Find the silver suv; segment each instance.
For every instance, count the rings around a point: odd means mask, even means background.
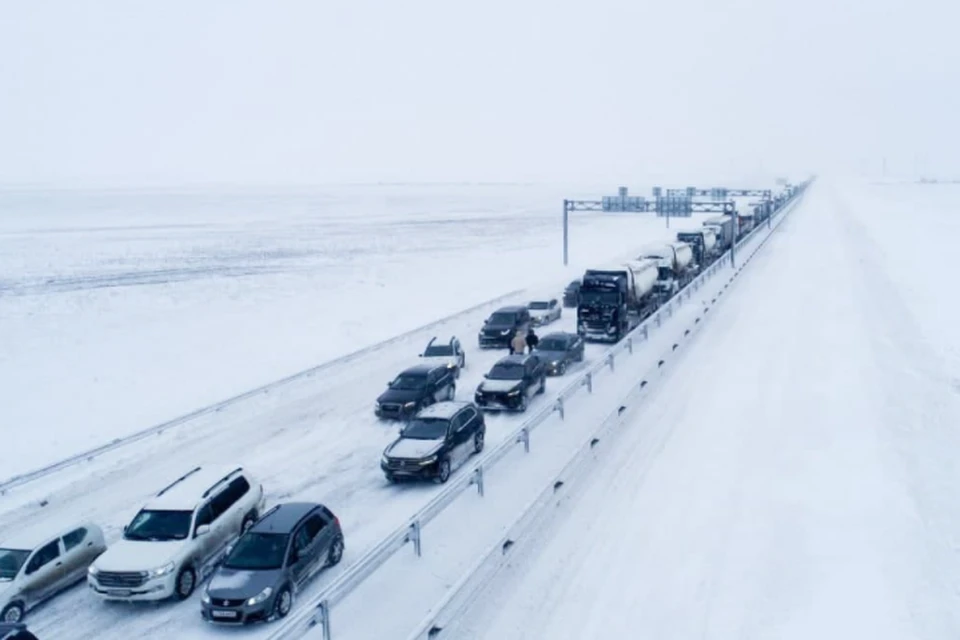
[[[195,468],[163,489],[143,507],[124,530],[123,538],[113,545],[92,564],[88,572],[88,585],[98,595],[106,600],[139,601],[163,600],[173,596],[181,600],[189,598],[198,583],[212,573],[231,542],[255,523],[265,504],[263,488],[241,467],[208,466]]]

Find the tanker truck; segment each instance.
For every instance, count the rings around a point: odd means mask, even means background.
[[[639,254],[638,259],[649,259],[656,260],[658,264],[658,278],[655,288],[661,300],[669,299],[688,283],[696,274],[696,268],[693,263],[693,251],[691,245],[684,242],[675,242],[666,244],[649,246]]]
[[[588,269],[582,278],[577,309],[577,333],[587,341],[602,342],[617,342],[653,312],[659,303],[654,289],[658,276],[658,263],[653,260],[640,260],[611,265],[605,268]]]
[[[726,215],[715,217],[708,219],[702,223],[703,228],[708,228],[714,231],[717,240],[716,249],[717,254],[721,255],[731,248],[735,237],[734,222],[733,216]]]
[[[700,269],[707,267],[716,259],[717,253],[716,249],[717,245],[717,237],[713,229],[709,227],[704,227],[693,231],[682,231],[677,233],[677,241],[687,243],[693,248],[694,260]]]

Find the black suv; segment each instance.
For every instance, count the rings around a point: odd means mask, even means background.
[[[469,457],[482,451],[484,446],[485,424],[483,415],[472,402],[441,402],[422,410],[404,426],[398,439],[386,448],[381,459],[381,468],[389,481],[396,482],[401,479],[432,479],[438,483],[445,483],[449,478],[451,471],[463,465]]]
[[[456,370],[443,365],[422,364],[406,369],[387,385],[388,389],[377,398],[375,412],[378,417],[388,419],[407,419],[419,410],[436,402],[454,399],[456,390],[455,382]]]
[[[486,320],[478,335],[478,341],[481,348],[493,347],[506,348],[517,332],[525,335],[532,322],[529,310],[526,306],[508,306],[499,309]]]
[[[583,361],[585,347],[583,338],[577,334],[564,332],[554,332],[541,337],[534,351],[545,363],[548,375],[563,375],[570,364]]]
[[[564,291],[563,298],[563,303],[564,307],[577,307],[579,300],[579,293],[581,285],[581,280],[575,280],[568,284]]]
[[[475,402],[481,409],[490,410],[526,411],[529,396],[544,393],[547,370],[544,362],[537,353],[524,355],[520,354],[508,356],[499,360],[485,376],[485,380],[478,386],[475,395]]]

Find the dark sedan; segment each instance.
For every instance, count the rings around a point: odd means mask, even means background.
[[[563,298],[563,303],[564,307],[578,307],[579,293],[581,285],[581,280],[575,280],[568,284],[564,291]]]
[[[422,408],[441,401],[454,399],[456,391],[456,370],[448,367],[444,364],[423,364],[406,369],[387,385],[388,389],[376,399],[375,413],[378,417],[386,419],[407,419]]]
[[[584,361],[585,343],[581,336],[573,333],[555,332],[541,337],[534,352],[543,360],[547,368],[548,375],[563,375],[570,364]]]
[[[243,624],[285,617],[290,611],[298,591],[322,569],[340,563],[344,549],[344,539],[339,520],[327,507],[316,503],[288,503],[278,505],[271,509],[238,540],[223,563],[214,573],[202,598],[202,617],[211,622]]]

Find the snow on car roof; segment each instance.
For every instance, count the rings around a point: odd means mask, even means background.
[[[462,409],[471,404],[465,401],[442,401],[422,409],[417,415],[417,417],[432,418],[449,419]]]
[[[227,476],[243,468],[239,465],[211,465],[198,468],[178,480],[160,488],[158,495],[148,501],[144,508],[158,509],[187,510],[193,510],[201,500],[203,493],[215,485]]]
[[[0,539],[0,548],[4,548],[24,550],[32,550],[61,536],[80,528],[95,528],[94,524],[87,522],[81,522],[65,527],[62,523],[58,524],[48,523],[44,525],[36,525],[19,529],[9,537]]]

